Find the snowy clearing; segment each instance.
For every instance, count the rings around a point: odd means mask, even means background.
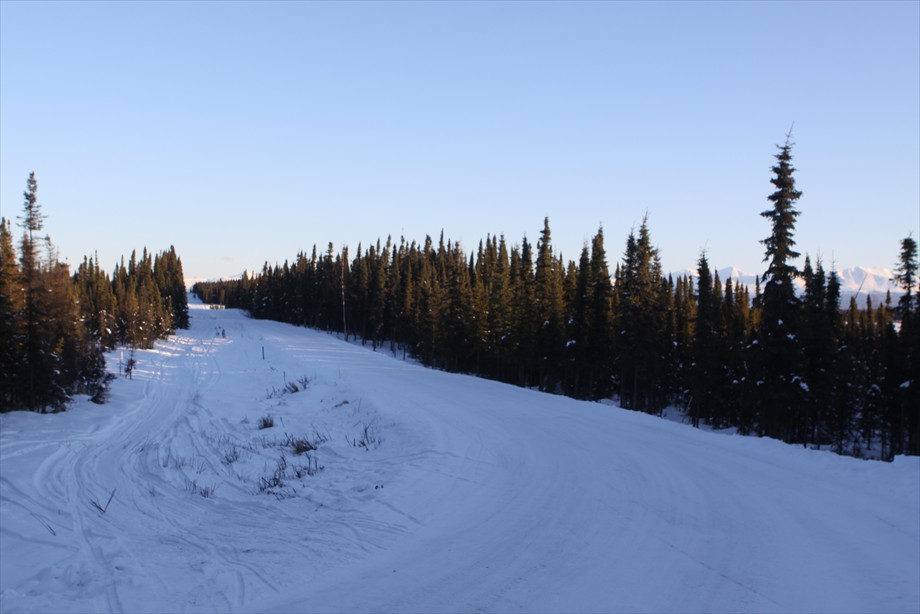
[[[285,611],[465,611],[920,612],[920,459],[900,457],[890,464],[836,456],[766,440],[700,431],[654,417],[424,368],[346,343],[322,333],[193,305],[191,329],[138,354],[133,378],[114,381],[110,403],[101,407],[82,400],[64,415],[20,413],[0,415],[0,612]]]

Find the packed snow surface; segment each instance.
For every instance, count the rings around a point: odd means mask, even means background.
[[[114,381],[111,402],[101,407],[82,400],[62,415],[6,414],[0,423],[0,612],[161,611],[546,611],[919,612],[920,603],[920,461],[899,456],[894,463],[868,462],[760,439],[708,432],[637,413],[424,368],[321,333],[193,305],[191,329],[138,354],[133,378]],[[271,415],[274,427],[258,428]],[[117,369],[119,352],[108,360]]]

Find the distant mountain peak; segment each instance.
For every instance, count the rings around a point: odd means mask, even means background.
[[[864,305],[867,297],[872,297],[873,304],[877,305],[885,300],[886,294],[890,292],[894,300],[904,292],[892,280],[894,276],[892,270],[887,268],[856,266],[836,271],[841,289],[841,306],[845,308],[851,297],[855,296],[859,304]],[[753,295],[757,274],[745,272],[733,266],[717,269],[720,281],[724,284],[727,279],[731,278],[734,284],[740,283],[746,285]],[[695,279],[697,275],[697,269],[686,269],[670,273],[673,278],[686,276]],[[796,286],[801,292],[804,288],[804,280],[798,277],[795,281]],[[826,273],[831,272],[825,268]]]

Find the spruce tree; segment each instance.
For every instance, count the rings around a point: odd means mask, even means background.
[[[8,224],[3,220],[0,290],[3,323],[1,327],[3,336],[11,338],[8,346],[1,353],[3,363],[16,362],[10,369],[4,368],[2,401],[5,409],[23,408],[35,411],[62,411],[72,392],[90,392],[97,381],[103,376],[101,348],[89,338],[80,316],[74,285],[67,265],[58,261],[58,256],[49,237],[44,238],[47,257],[42,261],[37,234],[44,228],[44,216],[37,198],[38,185],[33,172],[28,178],[21,219],[23,234],[18,277],[11,262],[14,257]],[[22,294],[21,300],[10,294],[11,289]]]
[[[25,308],[23,287],[19,268],[16,261],[16,255],[9,221],[0,217],[0,412],[18,408],[22,400],[23,390],[22,356],[25,340],[24,317]]]
[[[806,401],[803,406],[806,415],[805,424],[807,428],[806,441],[815,444],[831,443],[831,438],[826,427],[832,409],[836,404],[836,389],[835,380],[838,338],[835,330],[833,313],[827,305],[839,302],[839,288],[828,288],[826,275],[819,259],[814,270],[807,256],[802,274],[805,282],[801,334],[801,342],[804,361],[804,375],[807,386],[805,393]]]
[[[496,365],[493,377],[502,381],[509,381],[511,377],[510,370],[510,364],[513,359],[513,339],[514,335],[513,308],[513,284],[507,244],[502,234],[496,249],[493,237],[493,250],[497,249],[497,254],[489,299],[488,314],[489,346],[492,352]]]
[[[742,431],[749,431],[750,421],[743,420],[746,409],[751,405],[745,397],[745,392],[749,389],[747,385],[748,373],[744,358],[750,327],[750,304],[748,290],[742,283],[734,283],[730,277],[726,282],[723,305],[723,318],[725,323],[723,371],[725,379],[722,393],[721,406],[723,422],[720,426],[735,425]]]
[[[689,416],[694,427],[699,427],[701,420],[709,421],[716,409],[717,391],[721,374],[721,362],[719,353],[720,331],[718,326],[720,302],[715,295],[713,279],[705,253],[701,253],[697,265],[697,313],[693,336],[692,349],[693,360],[691,371],[689,402]]]
[[[671,314],[669,325],[669,333],[673,338],[673,346],[671,370],[674,374],[672,388],[675,393],[675,398],[689,410],[692,392],[693,366],[694,361],[693,350],[693,330],[698,311],[694,297],[693,283],[689,275],[681,275],[674,281],[669,279],[673,288],[672,296],[669,300],[669,309]]]
[[[897,377],[898,389],[898,402],[900,414],[907,440],[904,451],[910,454],[920,454],[920,310],[916,307],[917,299],[915,293],[918,277],[918,251],[917,242],[909,236],[902,240],[895,279],[904,292],[898,303],[898,310],[901,320],[898,345],[899,349]]]
[[[894,280],[904,292],[899,300],[898,307],[902,317],[909,317],[915,310],[914,304],[916,300],[914,293],[918,282],[918,248],[916,240],[909,236],[901,240],[901,248],[899,260],[896,267]]]
[[[170,246],[168,250],[158,255],[154,263],[154,273],[160,293],[164,300],[173,328],[187,329],[189,325],[189,319],[187,295],[181,258],[177,254],[174,246]]]
[[[763,279],[764,283],[760,326],[757,339],[758,363],[762,370],[758,378],[758,433],[789,441],[800,440],[803,428],[803,380],[801,372],[802,361],[800,353],[799,326],[801,304],[795,293],[794,282],[797,271],[792,261],[800,255],[794,249],[795,221],[799,214],[794,205],[802,193],[796,189],[792,161],[791,133],[775,157],[777,162],[772,169],[775,176],[770,180],[776,189],[767,199],[774,205],[760,215],[771,222],[771,234],[762,241],[766,249],[764,261],[769,263]]]
[[[572,362],[571,380],[568,389],[568,394],[577,398],[592,398],[591,381],[593,376],[591,363],[592,335],[594,327],[593,319],[594,283],[591,268],[589,251],[586,244],[581,252],[575,286],[569,304],[569,356]]]
[[[628,238],[624,259],[617,282],[619,298],[618,337],[616,356],[620,403],[622,407],[657,414],[667,403],[666,380],[671,374],[667,373],[666,364],[670,356],[669,341],[666,334],[667,320],[667,282],[662,277],[658,249],[652,246],[647,221],[644,217],[638,237],[632,231]]]
[[[84,259],[74,276],[74,282],[83,320],[91,339],[97,342],[104,348],[113,348],[116,342],[115,327],[116,304],[111,281],[105,273],[100,269],[97,258]]]
[[[590,364],[590,399],[606,399],[612,395],[614,371],[613,356],[615,340],[615,332],[613,318],[613,290],[604,243],[603,228],[599,228],[591,243],[590,270],[591,295],[590,342],[588,357]]]
[[[564,272],[561,265],[553,255],[549,220],[545,217],[543,230],[537,245],[538,254],[534,279],[537,316],[537,329],[539,337],[538,354],[540,388],[545,391],[554,391],[559,382],[565,343],[565,309],[563,288]]]
[[[27,181],[20,226],[24,229],[20,252],[21,260],[21,278],[24,291],[24,343],[22,360],[23,364],[23,398],[25,406],[31,410],[39,410],[48,405],[51,384],[48,380],[48,374],[56,368],[54,353],[42,322],[42,301],[45,291],[38,246],[34,236],[44,228],[44,216],[37,198],[38,187],[34,172],[31,172]],[[54,394],[56,401],[60,395]]]
[[[419,337],[418,352],[423,361],[427,364],[435,366],[441,366],[435,360],[438,350],[438,343],[441,333],[440,326],[444,292],[438,272],[438,252],[434,250],[430,237],[426,237],[421,260],[419,301],[418,299],[419,325]]]
[[[539,336],[540,322],[535,303],[535,282],[532,246],[524,236],[520,249],[513,248],[511,258],[511,269],[513,289],[513,312],[512,319],[515,324],[513,337],[515,351],[514,362],[517,367],[516,383],[520,386],[528,387],[540,382],[537,374],[538,364],[536,357],[539,346]]]

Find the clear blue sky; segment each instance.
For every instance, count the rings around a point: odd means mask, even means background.
[[[666,271],[692,267],[704,247],[712,265],[761,272],[768,222],[757,214],[769,206],[772,155],[793,122],[798,186],[804,193],[796,235],[799,249],[840,267],[893,267],[902,237],[920,238],[920,2],[564,3],[243,3],[45,3],[1,1],[0,6],[0,211],[10,219],[20,214],[27,173],[36,171],[48,234],[72,266],[95,251],[106,270],[133,249],[177,247],[188,278],[228,276],[291,258],[314,244],[357,247],[388,235],[421,241],[442,231],[471,251],[487,233],[537,240],[544,216],[550,217],[554,246],[568,259],[577,259],[583,243],[603,224],[611,266],[621,257],[626,237],[646,213]]]

